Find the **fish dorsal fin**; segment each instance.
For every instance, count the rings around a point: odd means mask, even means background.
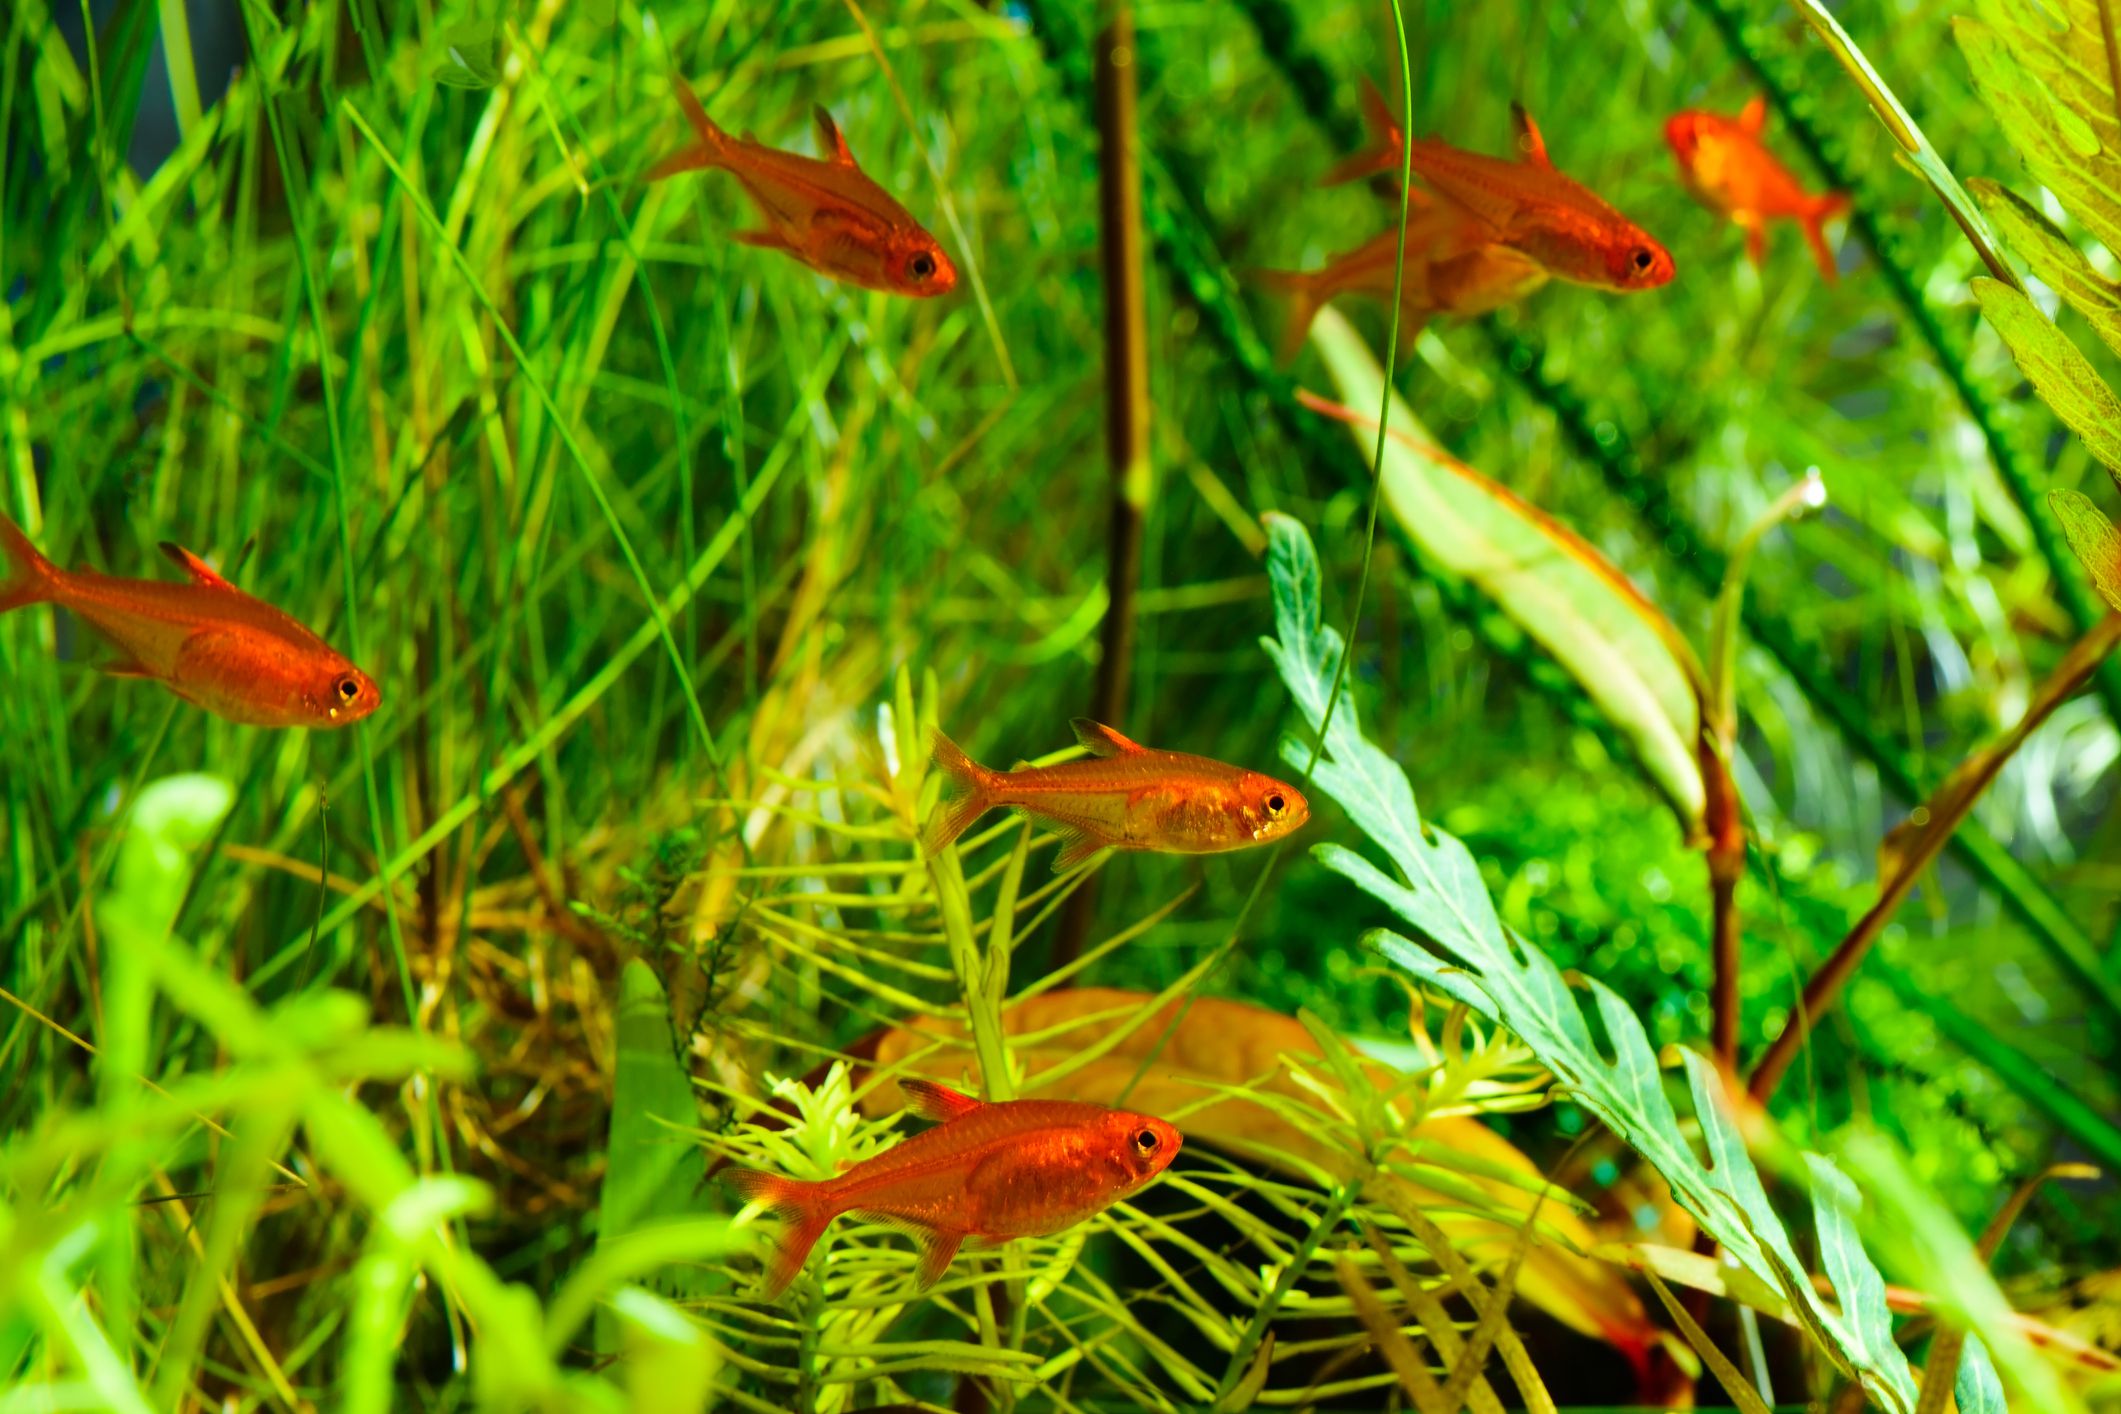
[[[898,1083],[907,1098],[907,1109],[919,1118],[941,1123],[956,1119],[983,1107],[980,1101],[938,1083],[921,1079],[901,1078]]]
[[[1094,757],[1107,757],[1142,752],[1144,748],[1112,728],[1088,718],[1078,717],[1071,720],[1071,726],[1080,745]]]
[[[159,543],[159,549],[171,562],[184,571],[194,584],[202,587],[234,590],[234,586],[220,576],[199,557],[172,542]]]
[[[829,112],[821,105],[814,105],[813,115],[821,146],[828,160],[836,164],[860,170],[850,151],[843,135]]]
[[[1756,95],[1742,109],[1737,119],[1738,126],[1747,134],[1757,136],[1763,131],[1766,119],[1766,104],[1764,96]]]
[[[1511,111],[1517,149],[1525,161],[1536,166],[1551,169],[1552,165],[1542,136],[1534,120],[1522,104],[1513,102]]]

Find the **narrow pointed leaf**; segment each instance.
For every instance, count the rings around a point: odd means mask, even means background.
[[[2091,499],[2074,490],[2058,488],[2049,493],[2050,505],[2060,521],[2073,552],[2083,564],[2099,593],[2113,609],[2121,612],[2121,531]]]
[[[1985,319],[1995,328],[2041,399],[2084,441],[2090,452],[2110,469],[2121,469],[2121,403],[2075,346],[2022,292],[1999,282],[1977,277],[1971,284]]]

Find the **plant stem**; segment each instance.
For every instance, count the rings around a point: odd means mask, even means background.
[[[2015,727],[1998,742],[1974,755],[1914,817],[1925,821],[1912,837],[1911,845],[1882,877],[1880,897],[1808,982],[1798,1009],[1762,1058],[1748,1083],[1752,1097],[1765,1104],[1820,1016],[1830,1009],[1842,988],[1953,831],[2024,740],[2091,675],[2121,639],[2121,613],[2111,613],[2070,649]]]
[[[1108,557],[1108,604],[1101,628],[1101,651],[1091,713],[1100,722],[1125,726],[1136,628],[1136,594],[1141,574],[1143,529],[1152,492],[1149,440],[1150,411],[1137,120],[1137,68],[1132,0],[1106,0],[1107,20],[1094,45],[1095,103],[1100,142],[1100,227],[1105,326],[1106,441],[1112,488]],[[1097,880],[1093,876],[1068,900],[1052,956],[1055,966],[1064,966],[1079,957],[1094,917]]]

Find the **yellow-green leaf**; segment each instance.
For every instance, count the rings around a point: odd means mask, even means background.
[[[1995,222],[2010,247],[2027,262],[2035,276],[2053,289],[2088,321],[2108,347],[2121,354],[2121,287],[2095,270],[2082,251],[2034,206],[2006,188],[1985,179],[1974,179],[1967,184]]]
[[[1386,443],[1382,468],[1384,507],[1429,563],[1472,582],[1562,664],[1631,744],[1675,810],[1691,842],[1701,840],[1706,799],[1698,750],[1705,680],[1698,663],[1664,615],[1580,536],[1494,481],[1432,446],[1413,412],[1394,395],[1389,425],[1407,436]],[[1355,409],[1376,408],[1384,388],[1379,363],[1359,334],[1330,308],[1317,317],[1311,336],[1332,374],[1342,403]],[[1374,434],[1354,424],[1356,438],[1368,454]]]
[[[2121,530],[2087,497],[2073,490],[2058,488],[2049,493],[2050,504],[2061,523],[2072,550],[2084,565],[2098,591],[2111,607],[2121,612]]]
[[[1953,29],[1978,86],[2006,135],[2035,178],[2054,192],[2075,219],[2111,249],[2121,250],[2121,122],[2117,122],[2096,0],[2068,0],[2059,6],[2064,22],[2059,28],[2045,21],[2024,0],[1983,0],[1983,18],[1956,17]]]
[[[2018,365],[2041,398],[2067,426],[2077,433],[2096,457],[2111,469],[2121,468],[2121,404],[2078,349],[2023,293],[1999,282],[1977,276],[1971,284],[1984,316],[2005,341]]]

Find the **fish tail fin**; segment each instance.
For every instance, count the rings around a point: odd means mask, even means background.
[[[712,168],[725,165],[725,151],[730,141],[728,134],[709,117],[688,81],[673,70],[672,81],[682,109],[697,138],[696,142],[661,160],[640,179],[644,182],[656,182],[686,171]]]
[[[1833,252],[1828,245],[1823,227],[1826,221],[1846,212],[1851,204],[1848,196],[1842,193],[1827,193],[1816,198],[1800,219],[1801,227],[1825,280],[1832,284],[1838,280],[1837,263]]]
[[[958,797],[939,809],[923,837],[924,852],[931,855],[956,841],[972,823],[996,805],[995,790],[1000,775],[978,764],[938,729],[933,735],[933,762],[959,793]]]
[[[762,1297],[768,1301],[777,1300],[791,1285],[836,1213],[826,1199],[824,1183],[806,1182],[755,1170],[732,1170],[722,1180],[745,1201],[759,1203],[783,1223],[767,1258]]]
[[[38,603],[55,600],[60,571],[34,547],[19,525],[0,512],[0,614]]]
[[[1321,187],[1338,185],[1396,169],[1400,165],[1403,134],[1383,94],[1374,81],[1366,79],[1363,100],[1364,114],[1371,144],[1358,152],[1335,163],[1320,180]]]
[[[1276,344],[1276,357],[1283,365],[1292,362],[1303,346],[1314,318],[1325,301],[1321,296],[1321,282],[1316,273],[1273,270],[1257,270],[1251,273],[1254,282],[1269,293],[1279,306],[1281,329]]]

